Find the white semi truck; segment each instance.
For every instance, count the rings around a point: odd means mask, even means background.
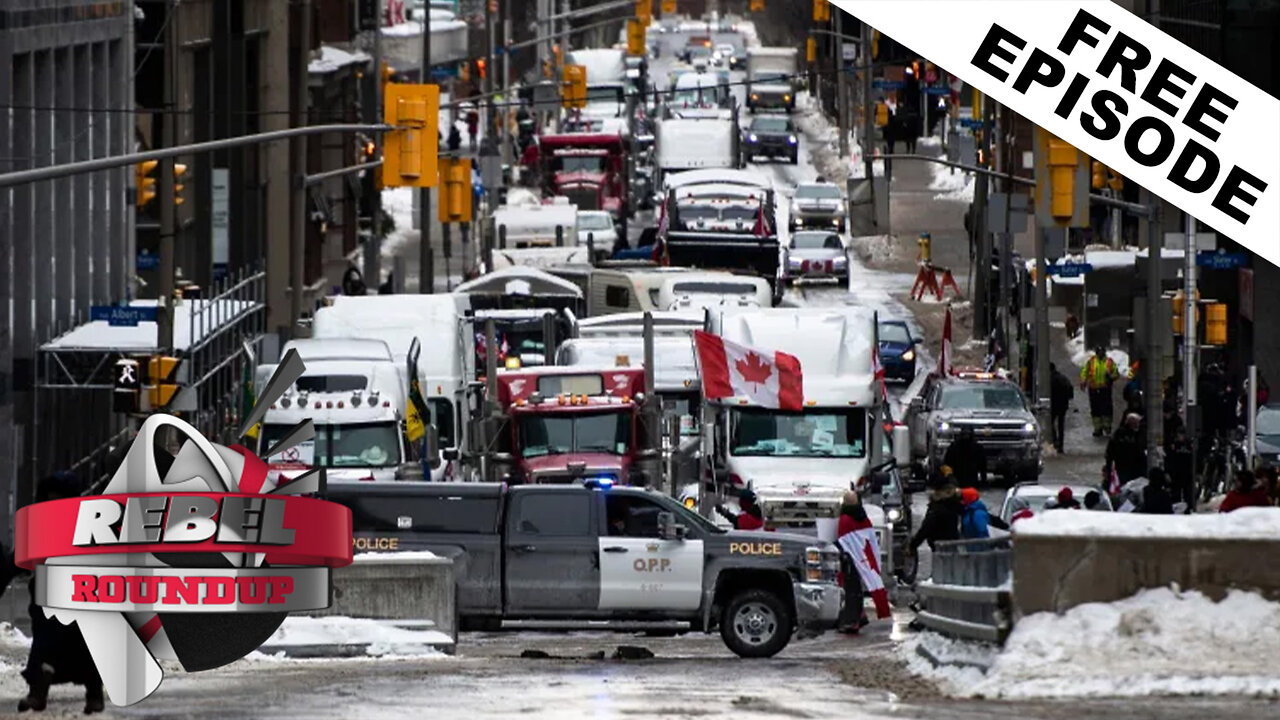
[[[795,107],[798,67],[798,52],[796,48],[778,47],[748,47],[747,52],[746,78],[747,106],[750,111],[767,110],[782,110],[790,113]]]

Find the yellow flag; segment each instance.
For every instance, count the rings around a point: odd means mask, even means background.
[[[416,378],[410,383],[410,395],[406,413],[406,432],[410,442],[417,442],[422,439],[425,434],[425,425],[422,414],[419,410],[419,404],[426,405],[421,399],[421,394],[418,382]]]

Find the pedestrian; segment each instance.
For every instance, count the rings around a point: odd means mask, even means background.
[[[466,121],[469,137],[469,144],[471,152],[475,153],[477,146],[478,138],[479,114],[475,108],[471,107],[466,114]]]
[[[1057,492],[1056,501],[1054,507],[1058,509],[1073,509],[1077,510],[1081,509],[1080,503],[1074,498],[1074,494],[1071,488],[1064,486]]]
[[[760,530],[764,528],[764,519],[763,512],[758,503],[756,494],[750,488],[741,491],[738,497],[739,513],[734,513],[721,505],[716,505],[716,511],[723,517],[730,521],[736,530]]]
[[[841,584],[844,590],[844,596],[838,620],[838,631],[847,634],[855,634],[870,622],[865,612],[863,587],[854,560],[848,552],[841,551]],[[849,490],[844,495],[837,527],[837,538],[843,538],[847,535],[873,526],[857,492]]]
[[[1125,417],[1124,421],[1112,436],[1106,448],[1105,474],[1108,478],[1113,469],[1121,485],[1146,474],[1146,446],[1141,432],[1141,417],[1130,412]]]
[[[450,129],[447,141],[447,148],[449,152],[457,153],[461,146],[461,137],[456,123],[450,124]]]
[[[937,542],[956,540],[960,539],[960,527],[963,508],[956,485],[951,482],[944,482],[930,490],[930,497],[925,516],[916,534],[911,541],[911,551],[916,552],[921,545],[927,542],[931,550],[935,548]]]
[[[1280,491],[1278,484],[1277,472],[1275,466],[1265,466],[1258,469],[1255,474],[1258,482],[1261,486],[1266,488],[1271,506],[1277,504],[1277,496]]]
[[[1106,509],[1101,506],[1101,493],[1096,490],[1091,490],[1086,493],[1083,505],[1085,510],[1096,511],[1101,511]]]
[[[958,437],[952,441],[943,458],[944,465],[949,466],[954,473],[956,483],[963,486],[975,486],[980,482],[985,482],[987,469],[985,454],[980,444],[976,441],[973,428],[966,426],[961,429]]]
[[[961,536],[965,539],[981,539],[990,537],[989,527],[993,526],[1008,532],[1010,526],[997,516],[991,516],[977,489],[972,487],[965,487],[960,490],[961,501],[963,508],[961,520]]]
[[[891,107],[888,111],[888,119],[883,131],[883,137],[890,155],[894,154],[900,134],[900,122],[896,114]]]
[[[1080,373],[1081,388],[1088,390],[1094,437],[1101,438],[1111,434],[1114,411],[1112,389],[1112,385],[1119,376],[1115,363],[1106,354],[1102,344],[1095,347],[1095,354],[1085,364]]]
[[[1011,529],[1018,522],[1027,518],[1035,516],[1027,499],[1023,497],[1015,495],[1010,501],[1010,509],[1011,511],[1009,523]]]
[[[1167,476],[1164,470],[1158,467],[1150,469],[1147,486],[1143,489],[1141,506],[1136,512],[1144,514],[1174,514],[1174,500],[1168,488]]]
[[[1140,366],[1140,361],[1135,360],[1129,367],[1126,373],[1126,383],[1122,390],[1122,399],[1128,404],[1132,404],[1132,398],[1141,393]]]
[[[1227,513],[1243,507],[1265,507],[1270,505],[1270,499],[1267,493],[1267,488],[1258,484],[1253,473],[1248,470],[1242,470],[1236,473],[1235,480],[1233,487],[1226,495],[1219,508],[1219,513]]]
[[[1184,426],[1179,422],[1173,432],[1172,439],[1167,442],[1165,453],[1165,469],[1169,477],[1171,491],[1175,502],[1182,502],[1186,504],[1188,513],[1195,508],[1195,494],[1193,463],[1193,443]]]
[[[1060,372],[1055,363],[1050,362],[1051,376],[1051,416],[1053,444],[1057,452],[1061,454],[1065,452],[1065,428],[1066,416],[1074,395],[1074,387],[1066,375]]]
[[[29,687],[28,695],[19,702],[19,711],[41,711],[46,708],[50,686],[56,684],[71,683],[85,686],[85,714],[100,712],[105,708],[102,681],[77,624],[66,625],[46,615],[33,600],[27,608],[31,619],[32,639],[27,665],[22,674]],[[43,502],[80,496],[81,487],[72,473],[57,473],[43,479],[37,487],[35,502]],[[35,579],[33,574],[29,583],[30,598],[36,598]]]

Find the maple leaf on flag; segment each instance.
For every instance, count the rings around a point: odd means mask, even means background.
[[[755,352],[748,352],[744,359],[735,361],[735,367],[744,380],[756,384],[764,384],[772,374],[772,366],[764,362]]]
[[[878,574],[880,570],[877,557],[875,555],[871,541],[864,541],[864,555],[872,571]]]

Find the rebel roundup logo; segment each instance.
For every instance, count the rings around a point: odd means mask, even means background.
[[[347,507],[306,496],[324,491],[323,471],[314,470],[278,486],[268,477],[266,462],[241,445],[222,446],[209,441],[187,423],[170,415],[152,415],[142,425],[124,461],[101,494],[40,503],[21,508],[16,515],[16,563],[35,572],[35,601],[51,619],[79,626],[111,701],[119,706],[138,703],[157,689],[164,675],[158,660],[177,661],[186,672],[222,667],[256,649],[278,629],[289,612],[323,609],[330,605],[332,569],[352,562],[351,515]],[[291,350],[242,427],[241,437],[304,371],[302,360]],[[315,437],[310,419],[292,428],[264,457],[270,457]],[[176,433],[176,456],[163,449],[164,433]]]

